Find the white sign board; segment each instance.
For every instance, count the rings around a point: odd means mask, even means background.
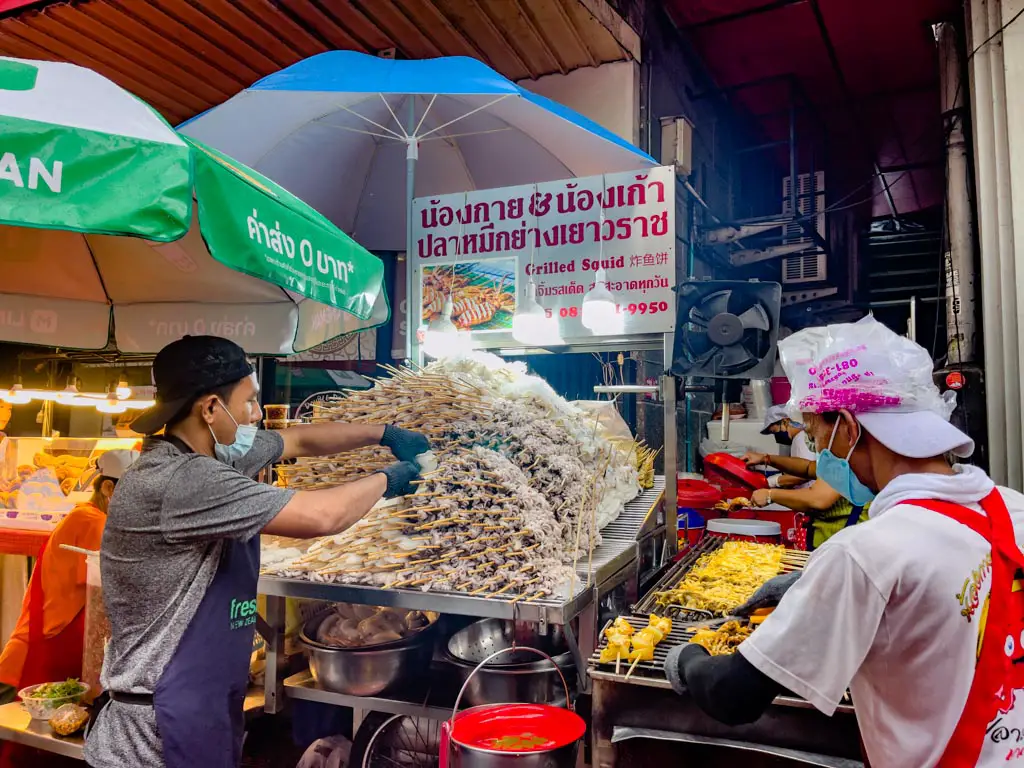
[[[675,231],[674,174],[671,168],[661,167],[648,170],[414,199],[412,264],[418,271],[423,324],[440,314],[449,292],[453,300],[455,325],[470,330],[486,347],[488,335],[508,338],[516,305],[524,299],[531,276],[536,285],[538,303],[559,320],[561,333],[565,339],[584,340],[593,335],[580,323],[583,295],[593,287],[600,267],[606,270],[607,285],[624,317],[624,335],[671,332],[675,321]]]

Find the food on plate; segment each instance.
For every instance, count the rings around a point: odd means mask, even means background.
[[[655,598],[657,604],[663,608],[677,607],[682,609],[704,611],[723,616],[749,598],[766,581],[780,573],[784,550],[782,546],[740,541],[727,541],[716,551],[702,555],[676,587],[656,593]]]
[[[31,693],[31,698],[38,699],[58,699],[79,696],[86,691],[86,687],[78,679],[70,678],[67,681],[61,682],[44,683],[34,688]]]
[[[72,735],[85,726],[89,719],[88,710],[77,704],[69,703],[61,706],[53,712],[48,722],[55,734],[66,737]]]
[[[712,655],[725,655],[733,653],[738,646],[753,633],[753,627],[734,620],[727,622],[717,629],[705,627],[699,628],[689,642],[703,646]]]
[[[410,611],[392,608],[338,603],[318,627],[315,638],[316,642],[329,646],[352,648],[364,647],[399,641],[415,634],[435,621],[438,615],[432,612]]]

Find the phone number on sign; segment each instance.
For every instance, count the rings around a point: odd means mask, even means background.
[[[656,314],[669,311],[669,303],[662,301],[658,301],[649,302],[631,303],[626,305],[616,304],[616,312],[634,315]],[[556,311],[560,318],[574,318],[580,316],[582,312],[581,308],[574,306],[569,307],[562,307],[556,310],[545,308],[546,317],[553,317]]]

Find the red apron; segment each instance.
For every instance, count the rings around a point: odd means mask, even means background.
[[[979,651],[973,680],[963,712],[938,764],[938,768],[973,768],[979,764],[1002,765],[1020,760],[1024,765],[1024,740],[1021,729],[1024,718],[1024,698],[1015,712],[1016,692],[1024,688],[1024,593],[1020,570],[1024,568],[1024,555],[1017,545],[1010,516],[1000,494],[994,489],[980,504],[985,516],[961,505],[935,500],[918,500],[906,502],[941,514],[970,528],[987,540],[992,548],[992,566],[989,596],[981,613],[983,624]]]
[[[72,622],[51,639],[44,636],[44,599],[41,562],[47,547],[45,543],[38,556],[29,583],[29,630],[28,647],[25,660],[17,686],[19,690],[39,683],[60,681],[81,676],[83,653],[85,610],[80,611]],[[42,753],[25,745],[3,742],[0,746],[0,768],[18,768],[39,765]]]

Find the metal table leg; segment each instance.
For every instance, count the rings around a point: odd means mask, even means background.
[[[286,605],[286,597],[266,596],[267,621],[258,621],[257,627],[266,644],[265,695],[265,711],[270,714],[275,714],[281,711],[284,705],[284,680],[286,676],[287,657],[285,651]]]

